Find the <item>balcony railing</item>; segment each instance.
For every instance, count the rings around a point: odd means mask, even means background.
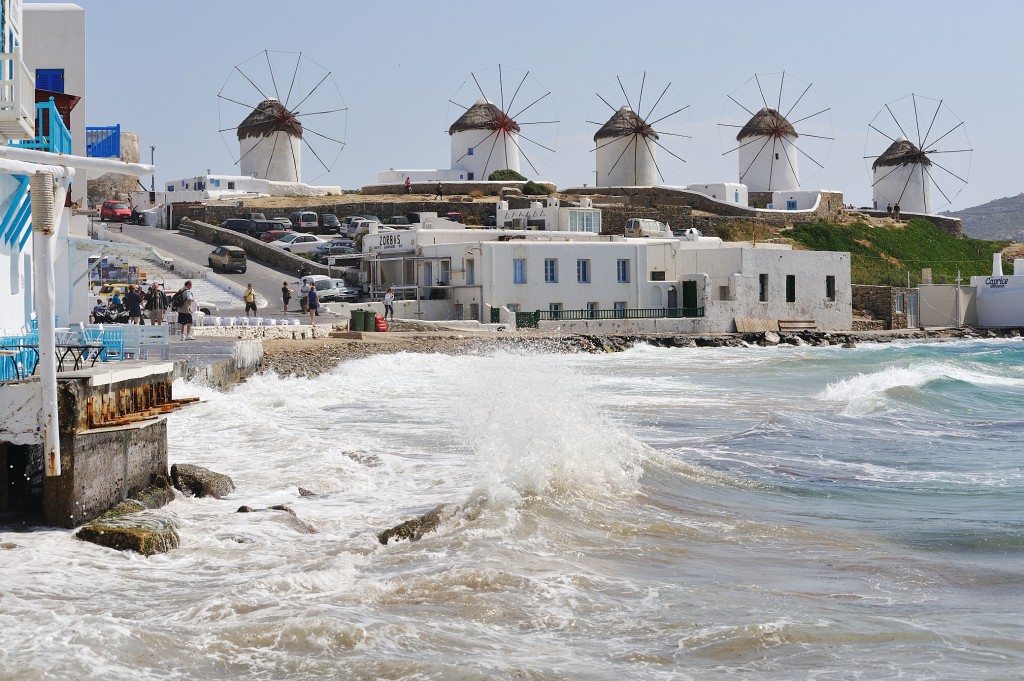
[[[86,127],[86,153],[87,157],[106,158],[120,158],[120,124],[111,126]]]
[[[540,321],[558,321],[644,319],[671,318],[701,318],[705,315],[703,306],[693,308],[638,308],[591,310],[586,309],[568,310],[540,310],[532,312],[516,312],[516,326],[520,328],[528,327],[533,328],[537,327]]]
[[[0,53],[0,139],[11,140],[33,139],[35,135],[35,93],[34,78],[22,58],[21,48],[17,48],[10,52]]]
[[[12,140],[9,145],[17,147],[64,154],[70,154],[72,150],[71,141],[71,135],[55,105],[54,97],[50,97],[48,102],[35,103],[35,107],[37,115],[36,129],[39,133],[34,138],[25,140]],[[48,130],[49,135],[42,135],[43,130]]]

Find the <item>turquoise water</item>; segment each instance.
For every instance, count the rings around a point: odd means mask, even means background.
[[[509,353],[458,357],[406,354],[351,361],[314,380],[256,377],[227,395],[187,384],[175,388],[205,401],[170,418],[171,461],[195,463],[232,475],[239,490],[228,500],[177,499],[163,511],[178,519],[182,548],[149,560],[77,542],[68,531],[0,535],[0,584],[0,679],[67,678],[701,679],[742,675],[759,679],[1014,679],[1024,665],[1024,384],[1024,342],[1011,340],[837,348],[636,349],[606,356]],[[458,504],[460,516],[418,542],[380,546],[374,534],[441,503]],[[284,502],[304,524],[275,511],[237,515],[239,504],[261,508]],[[318,494],[300,498],[298,485]]]

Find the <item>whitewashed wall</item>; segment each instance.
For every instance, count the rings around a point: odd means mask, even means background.
[[[473,181],[486,181],[492,172],[502,169],[510,169],[520,173],[520,161],[518,147],[519,142],[517,133],[502,134],[498,133],[492,134],[491,130],[479,130],[475,129],[457,132],[451,136],[451,165],[453,169],[464,169],[473,174]],[[466,154],[469,148],[473,148],[475,152],[471,155]]]
[[[621,186],[652,186],[658,184],[658,176],[656,164],[657,148],[653,142],[649,142],[650,149],[639,136],[630,135],[614,139],[601,139],[597,141],[598,147],[595,153],[596,159],[596,181],[598,187]]]
[[[931,182],[920,164],[908,164],[898,167],[884,166],[873,169],[873,202],[876,210],[885,210],[888,205],[899,204],[901,211],[906,212],[931,214],[933,210]]]
[[[747,186],[749,191],[760,192],[779,190],[799,189],[800,185],[799,176],[798,153],[795,147],[781,139],[774,142],[765,135],[743,141],[745,145],[739,149],[738,181]]]

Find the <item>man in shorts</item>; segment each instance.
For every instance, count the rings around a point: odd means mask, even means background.
[[[249,317],[251,312],[253,317],[256,316],[257,309],[256,304],[256,293],[251,283],[249,283],[243,293],[243,299],[245,303],[245,313],[247,318]]]
[[[185,282],[184,291],[181,304],[176,309],[178,316],[178,323],[181,327],[182,335],[182,340],[195,340],[192,334],[193,326],[193,313],[194,295],[192,292],[192,283],[191,280]]]

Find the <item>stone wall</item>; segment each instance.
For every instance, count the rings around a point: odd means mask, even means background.
[[[491,182],[487,181],[461,182],[443,181],[442,185],[445,196],[466,195],[489,196],[498,196],[504,188],[520,189],[527,182],[523,181],[513,181]],[[379,184],[365,186],[360,189],[360,193],[366,195],[405,195],[405,184]],[[435,196],[438,182],[412,182],[409,192],[414,195],[426,195]],[[554,192],[558,189],[553,183],[541,182],[534,183],[547,186]]]
[[[900,217],[901,221],[908,221],[914,218],[918,218],[926,220],[930,222],[938,229],[958,239],[964,238],[963,227],[963,223],[961,219],[947,216],[941,216],[929,214],[918,214],[901,211]],[[875,218],[882,218],[891,217],[884,211],[877,211],[858,209],[856,212]]]
[[[871,316],[883,323],[885,329],[904,329],[908,328],[906,311],[908,294],[916,290],[911,288],[882,286],[860,285],[851,285],[853,309],[869,312]],[[897,299],[902,296],[902,312],[897,312]]]
[[[311,274],[330,274],[328,267],[274,247],[253,237],[229,230],[223,229],[207,223],[195,220],[186,219],[181,222],[185,228],[194,230],[195,237],[213,245],[231,245],[243,248],[248,256],[285,270],[292,270],[298,272],[302,267],[306,267]]]

